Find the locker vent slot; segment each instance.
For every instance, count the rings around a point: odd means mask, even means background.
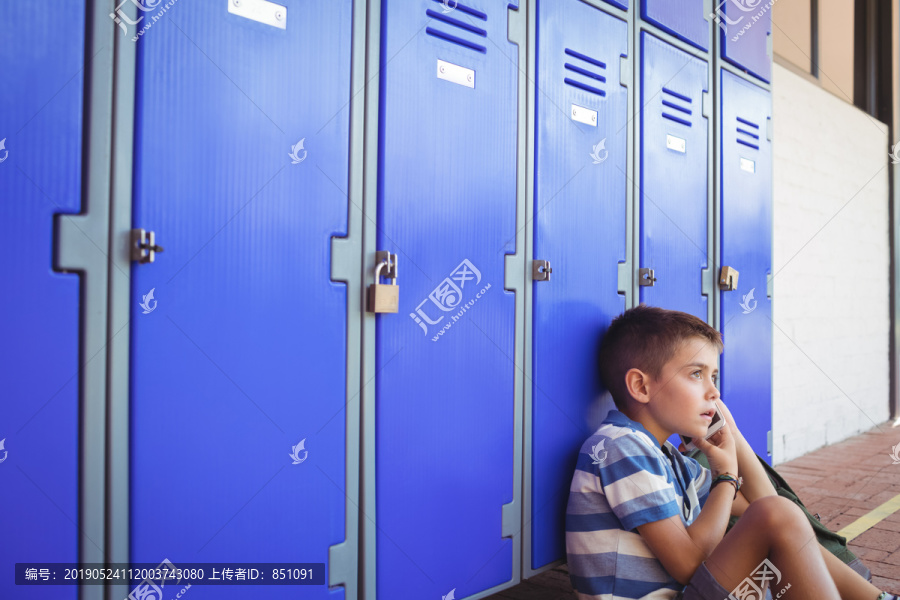
[[[750,129],[756,130],[758,132],[760,128],[758,124],[740,117],[736,117],[738,124],[736,128],[736,140],[738,143],[758,150],[759,148],[758,144],[759,134],[752,131]],[[741,126],[742,125],[746,126],[746,128]]]
[[[674,109],[689,115],[693,112],[689,109],[678,105],[663,99],[662,103],[663,105]]]
[[[691,122],[677,117],[671,114],[662,111],[662,117],[689,127],[691,127]]]
[[[606,92],[596,85],[607,83],[606,77],[596,71],[597,68],[605,70],[607,68],[605,63],[589,56],[570,49],[566,47],[565,54],[583,61],[586,65],[582,66],[573,62],[564,62],[564,68],[569,72],[583,76],[591,80],[589,83],[566,77],[564,79],[564,83],[577,88],[602,97],[606,96]]]
[[[426,10],[426,15],[444,22],[456,27],[483,37],[487,37],[487,31],[483,29],[448,16],[430,9]]]
[[[430,9],[426,9],[426,16],[437,21],[441,24],[456,28],[456,32],[452,33],[435,27],[426,27],[426,34],[463,47],[482,53],[486,53],[486,46],[464,38],[453,33],[464,34],[465,33],[473,34],[483,38],[487,38],[487,31],[450,15],[453,11],[447,14]],[[475,17],[483,21],[487,20],[487,14],[458,2],[451,8]],[[441,4],[443,0],[433,0]]]
[[[692,99],[689,97],[676,92],[665,87],[662,87],[663,94],[661,97],[663,106],[670,108],[683,114],[688,116],[692,115],[692,110],[682,103],[692,104]],[[661,116],[670,120],[691,127],[690,121],[666,111],[663,109]]]
[[[426,31],[427,34],[444,40],[482,53],[486,53],[486,47],[442,31],[428,27],[427,26]]]

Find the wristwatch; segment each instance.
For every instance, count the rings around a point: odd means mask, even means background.
[[[726,481],[732,484],[735,488],[734,500],[735,499],[738,492],[743,482],[743,477],[737,477],[731,474],[726,472],[716,476],[714,480],[711,485],[710,490],[719,483]]]

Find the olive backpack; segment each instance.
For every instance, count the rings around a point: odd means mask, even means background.
[[[846,538],[830,530],[820,522],[818,513],[812,514],[794,492],[780,474],[763,459],[756,455],[767,474],[778,495],[788,498],[804,511],[815,533],[820,544],[866,579],[871,582],[871,572],[853,552],[848,549]],[[705,455],[699,450],[695,449],[683,455],[694,459],[705,468],[709,469],[709,464]],[[729,521],[726,533],[731,529],[740,517],[732,516]]]

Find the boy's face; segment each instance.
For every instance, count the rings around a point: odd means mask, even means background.
[[[705,435],[712,419],[702,415],[715,408],[715,402],[719,397],[719,391],[716,386],[718,379],[718,354],[716,345],[700,337],[690,337],[664,366],[657,380],[650,379],[648,387],[650,400],[645,406],[666,439],[673,433],[694,437],[701,437]]]

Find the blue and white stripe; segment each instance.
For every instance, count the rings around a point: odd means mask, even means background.
[[[579,600],[596,599],[669,600],[683,587],[665,570],[635,529],[640,525],[680,514],[685,527],[693,523],[709,495],[711,474],[694,459],[682,456],[668,440],[663,445],[673,459],[667,457],[652,434],[639,423],[614,408],[594,434],[585,441],[579,454],[571,485],[566,517],[566,544],[570,578]],[[592,449],[602,442],[603,448],[592,455]]]

